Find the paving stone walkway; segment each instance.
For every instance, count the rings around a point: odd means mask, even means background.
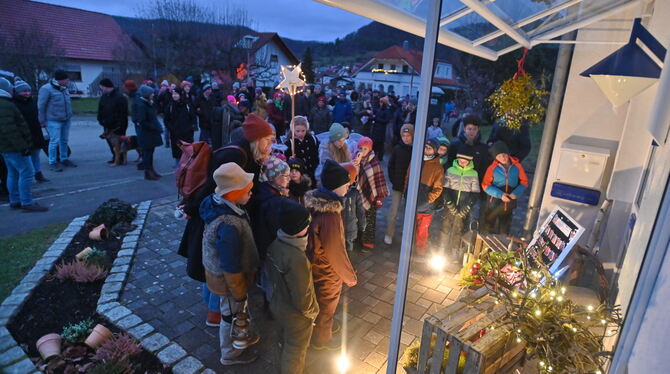
[[[260,358],[249,366],[225,367],[219,364],[218,329],[205,326],[206,308],[201,299],[201,285],[186,275],[186,260],[176,253],[185,223],[174,219],[173,212],[176,201],[173,196],[153,202],[120,303],[126,306],[171,340],[176,342],[204,364],[206,373],[247,373],[270,374],[276,371],[278,359],[278,341],[273,322],[262,310],[262,298],[258,290],[254,290],[250,298],[251,311],[262,340],[255,348]],[[351,259],[359,278],[358,286],[345,290],[336,317],[345,327],[341,336],[351,361],[350,373],[385,373],[397,273],[401,232],[399,227],[393,245],[389,247],[382,244],[389,201],[378,214],[377,248],[368,254],[352,253]],[[413,261],[410,268],[400,352],[421,336],[423,318],[454,302],[461,292],[456,274],[434,274],[425,265]],[[311,374],[336,374],[335,359],[339,352],[318,352],[309,350],[305,372]],[[518,228],[524,217],[515,217],[514,226]],[[519,212],[525,211],[527,198],[521,201]],[[402,214],[399,214],[398,225],[402,225]],[[434,230],[440,221],[435,220]]]

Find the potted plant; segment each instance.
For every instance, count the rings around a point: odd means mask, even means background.
[[[60,355],[61,351],[61,339],[60,335],[54,333],[50,333],[41,337],[36,343],[36,347],[42,357],[46,361],[52,357]]]
[[[100,346],[108,340],[112,336],[112,332],[104,326],[98,323],[93,329],[89,336],[85,340],[85,344],[94,349]]]
[[[101,225],[94,227],[89,234],[89,239],[98,241],[107,240],[109,237],[109,232],[107,229],[105,224],[101,224]]]

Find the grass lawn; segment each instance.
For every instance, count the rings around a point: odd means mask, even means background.
[[[2,269],[0,272],[0,303],[6,298],[35,263],[50,246],[53,242],[67,226],[69,222],[53,224],[17,235],[4,238],[0,238],[0,266]]]
[[[72,98],[72,106],[74,114],[97,114],[98,108],[99,98]]]

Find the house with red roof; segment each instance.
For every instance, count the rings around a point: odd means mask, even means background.
[[[420,87],[422,52],[397,45],[394,45],[378,53],[353,73],[356,88],[363,87],[388,92],[395,92],[395,95],[417,97]],[[463,86],[456,80],[452,64],[444,60],[437,60],[435,74],[433,80],[433,91],[454,90],[459,90]]]
[[[104,76],[114,80],[117,85],[121,83],[121,62],[142,57],[142,52],[138,47],[121,29],[113,17],[105,14],[68,7],[23,0],[2,0],[0,4],[0,14],[4,15],[0,29],[0,38],[11,42],[16,35],[28,32],[38,32],[34,35],[48,35],[54,44],[49,49],[58,62],[59,68],[66,71],[78,90],[87,95],[97,91],[97,83]],[[0,69],[12,71],[12,66],[0,66]]]

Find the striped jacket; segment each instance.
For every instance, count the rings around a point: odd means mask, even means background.
[[[482,180],[482,188],[491,198],[500,199],[504,193],[511,193],[518,197],[524,192],[528,185],[528,180],[523,167],[516,157],[509,156],[511,165],[507,168],[496,160],[489,166]]]
[[[445,204],[450,205],[458,209],[464,209],[469,211],[472,206],[475,202],[480,190],[478,174],[474,168],[474,164],[471,160],[466,167],[462,167],[458,164],[458,160],[454,160],[453,165],[448,169],[444,179],[444,191],[443,195]]]

